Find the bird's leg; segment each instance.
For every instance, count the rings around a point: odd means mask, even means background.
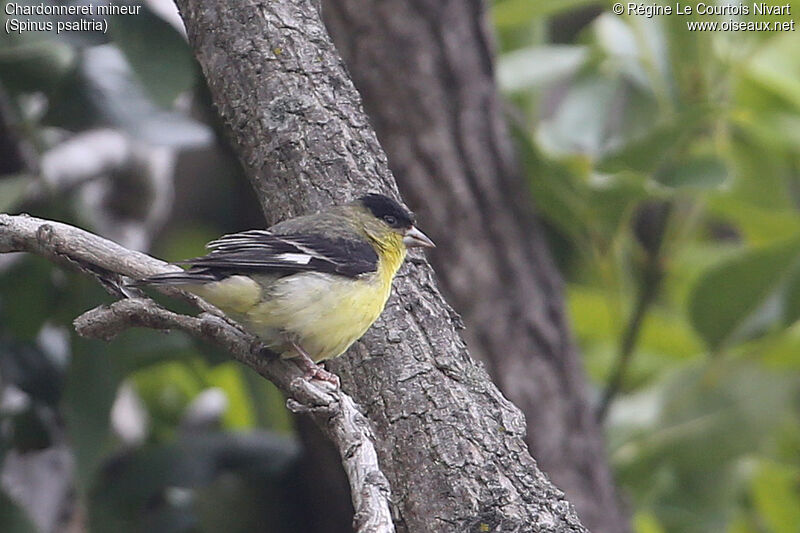
[[[306,379],[314,379],[314,378],[332,383],[336,388],[340,388],[340,380],[338,376],[326,370],[313,361],[313,360],[303,348],[293,341],[289,342],[299,356],[297,359],[299,365],[305,372]]]

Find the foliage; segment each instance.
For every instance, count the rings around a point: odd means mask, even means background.
[[[2,258],[0,265],[0,390],[4,391],[0,412],[0,465],[11,449],[30,457],[66,441],[74,454],[79,506],[86,510],[86,520],[92,531],[139,531],[148,526],[156,531],[298,531],[307,528],[298,503],[302,478],[297,471],[299,452],[281,394],[267,382],[224,356],[175,331],[167,335],[145,329],[126,333],[109,344],[77,338],[70,322],[84,311],[112,300],[95,282],[31,256]],[[48,32],[0,33],[0,104],[8,104],[0,117],[15,124],[21,137],[39,156],[75,134],[95,128],[112,128],[146,149],[165,149],[184,155],[183,165],[205,167],[210,175],[197,178],[230,205],[251,206],[236,199],[228,182],[214,182],[214,173],[243,182],[226,160],[220,161],[208,125],[201,123],[183,102],[194,100],[200,110],[206,105],[199,70],[181,33],[144,6],[140,16],[109,17],[109,32]],[[108,177],[87,175],[83,184],[54,185],[34,166],[0,177],[0,212],[21,212],[62,220],[102,233],[105,227],[91,225],[84,200],[88,190]],[[227,214],[224,223],[201,205],[192,205],[190,217],[176,207],[170,229],[157,239],[155,254],[176,259],[199,253],[208,238],[241,226],[242,222]],[[33,531],[33,525],[5,486],[0,491],[0,531]],[[127,191],[123,204],[133,204],[143,192],[137,188]],[[133,395],[133,405],[123,399],[125,391]],[[203,188],[190,183],[192,192]]]
[[[515,105],[511,118],[540,214],[546,222],[567,279],[567,293],[575,330],[598,392],[606,388],[612,373],[622,365],[621,387],[607,420],[611,456],[624,494],[635,510],[634,528],[640,532],[731,532],[798,531],[800,444],[798,341],[800,310],[800,218],[798,211],[800,95],[800,48],[793,32],[688,32],[685,16],[615,16],[602,3],[498,0],[492,6],[502,48],[498,68],[500,81]],[[618,363],[631,327],[635,343],[628,363]],[[632,321],[645,301],[642,322]]]

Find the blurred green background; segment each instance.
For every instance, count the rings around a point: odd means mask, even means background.
[[[726,20],[733,17],[615,16],[607,6],[585,1],[537,2],[505,0],[494,3],[493,15],[500,38],[499,81],[513,103],[510,113],[540,213],[546,219],[558,259],[567,279],[568,307],[591,380],[597,387],[598,404],[613,398],[605,417],[611,460],[625,498],[631,503],[637,532],[800,532],[800,226],[800,39],[796,32],[689,32],[688,20]],[[742,20],[788,20],[792,17],[750,17]]]
[[[491,10],[498,37],[498,80],[509,101],[508,115],[541,217],[567,284],[568,308],[607,431],[609,455],[637,532],[800,532],[800,47],[797,32],[689,32],[686,17],[615,16],[609,4],[577,0],[497,0]],[[16,481],[43,467],[34,458],[62,466],[64,484],[42,483],[57,502],[75,477],[81,513],[64,518],[58,508],[35,515],[36,524],[89,523],[95,531],[155,531],[226,530],[304,531],[302,461],[280,393],[253,373],[179,333],[129,332],[108,345],[76,337],[69,324],[82,312],[111,299],[96,283],[29,256],[0,257],[0,458],[4,460],[0,498],[0,531],[29,531],[33,525],[19,505],[32,495],[13,490]],[[109,33],[0,32],[0,212],[24,212],[74,223],[168,260],[200,254],[204,243],[222,233],[263,225],[260,212],[236,161],[224,145],[201,77],[167,2],[149,2],[138,16],[109,18]],[[792,15],[744,20],[791,20]]]

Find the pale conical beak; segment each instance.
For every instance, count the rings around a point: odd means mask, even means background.
[[[403,241],[406,247],[425,247],[434,248],[436,246],[432,240],[421,231],[414,226],[410,226],[412,227],[406,231]]]

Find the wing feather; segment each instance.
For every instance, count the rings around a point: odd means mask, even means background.
[[[261,271],[282,274],[313,271],[331,273],[353,278],[366,273],[377,271],[378,257],[375,251],[369,243],[356,238],[332,237],[320,234],[275,234],[268,230],[251,230],[244,232],[226,235],[208,244],[210,251],[208,255],[179,262],[193,267],[220,274],[227,274],[238,271]]]

